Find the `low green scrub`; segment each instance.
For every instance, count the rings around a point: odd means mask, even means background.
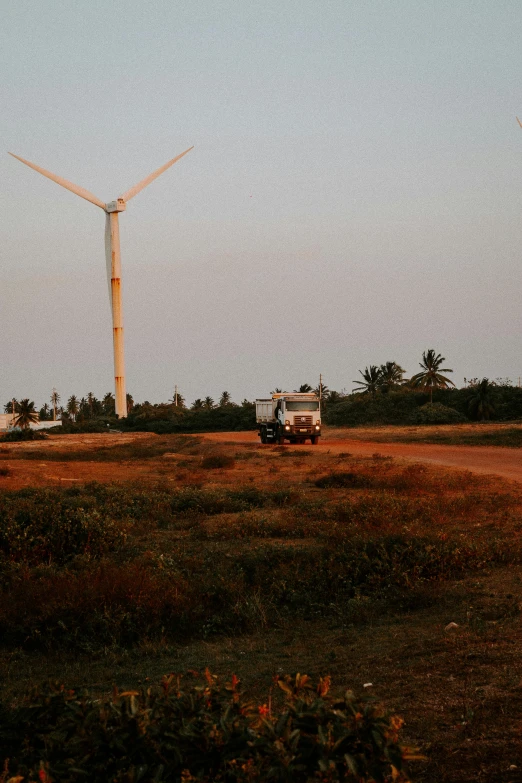
[[[202,432],[213,431],[240,431],[256,429],[255,404],[245,401],[242,405],[230,404],[209,409],[180,409],[173,405],[153,405],[147,404],[135,406],[129,414],[123,425],[128,430],[154,432],[158,434]]]
[[[319,478],[315,480],[315,486],[323,489],[326,488],[359,488],[371,486],[371,477],[362,475],[360,473],[346,472],[334,472]]]
[[[349,622],[353,599],[394,599],[424,586],[497,563],[520,563],[520,548],[409,535],[346,536],[341,533],[313,544],[257,542],[253,547],[235,544],[231,547],[186,545],[167,554],[141,556],[123,564],[106,559],[98,563],[74,563],[70,568],[19,568],[11,577],[0,606],[0,637],[4,645],[43,649],[66,647],[87,652],[106,647],[133,645],[148,639],[179,641],[220,633],[235,634],[271,625],[279,616],[309,618],[331,610]]]
[[[210,454],[203,458],[201,462],[201,467],[204,469],[229,469],[233,468],[235,464],[235,460],[233,456],[225,454]]]
[[[521,563],[521,547],[516,533],[518,498],[513,494],[487,491],[487,480],[467,474],[444,476],[420,466],[399,467],[388,461],[351,459],[347,471],[334,471],[306,484],[283,484],[267,490],[251,485],[235,487],[150,487],[92,484],[64,489],[29,489],[0,494],[0,637],[3,645],[49,649],[64,647],[92,652],[104,647],[129,646],[156,639],[179,640],[221,633],[235,634],[277,623],[279,617],[310,617],[332,611],[347,621],[358,599],[384,601],[467,572],[502,563]]]
[[[3,766],[2,780],[71,783],[108,780],[121,783],[160,781],[215,783],[259,783],[269,781],[304,783],[314,780],[361,783],[408,783],[406,764],[416,753],[400,744],[399,735],[403,721],[367,699],[356,698],[348,689],[341,698],[330,694],[330,677],[321,678],[315,688],[307,675],[279,677],[277,681],[282,696],[263,704],[242,693],[236,676],[224,685],[206,670],[204,677],[164,676],[160,686],[139,691],[113,692],[112,697],[94,698],[56,685],[33,690],[18,707],[0,704],[0,762]]]
[[[434,403],[428,403],[416,409],[412,414],[410,418],[411,424],[418,425],[433,425],[454,424],[463,423],[467,421],[466,417],[458,411],[443,404],[438,402]]]
[[[27,429],[13,429],[3,434],[0,438],[0,442],[20,442],[45,440],[48,436],[43,432],[37,430]]]
[[[433,390],[433,405],[440,405],[455,411],[459,417],[445,411],[444,421],[435,421],[436,413],[430,417],[428,409],[424,414],[418,410],[431,403],[429,393],[404,389],[387,393],[367,394],[355,393],[347,396],[339,403],[329,405],[323,416],[325,423],[334,426],[342,426],[353,427],[369,425],[384,425],[388,424],[401,425],[441,423],[455,423],[467,421],[470,417],[469,403],[474,394],[473,387],[458,389],[454,388]],[[492,387],[491,398],[495,411],[492,418],[498,421],[522,420],[522,388],[501,382]]]
[[[83,508],[69,503],[64,495],[51,490],[37,490],[0,495],[0,576],[2,562],[24,562],[30,564],[53,563],[62,564],[79,555],[98,557],[120,548],[125,542],[127,531],[121,520],[115,521],[100,510]]]

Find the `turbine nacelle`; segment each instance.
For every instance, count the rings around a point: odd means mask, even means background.
[[[108,213],[118,212],[122,212],[126,210],[126,204],[123,198],[119,198],[110,202],[105,205],[105,211]]]

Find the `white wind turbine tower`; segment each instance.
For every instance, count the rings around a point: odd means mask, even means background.
[[[121,263],[118,214],[126,210],[126,203],[176,162],[194,148],[191,147],[159,168],[115,200],[105,204],[90,192],[12,153],[9,154],[46,177],[106,211],[105,247],[113,327],[114,364],[115,384],[115,399],[116,415],[121,418],[126,417],[127,413],[124,355],[123,321],[121,291]]]

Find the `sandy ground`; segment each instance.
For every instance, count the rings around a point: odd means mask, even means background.
[[[496,475],[522,483],[522,450],[499,447],[455,446],[407,443],[383,443],[371,441],[364,441],[339,437],[323,437],[315,447],[308,443],[303,446],[295,446],[291,448],[311,448],[324,452],[336,453],[347,452],[356,455],[366,456],[376,453],[410,461],[423,462],[460,469],[465,469],[475,473]],[[209,433],[204,436],[206,440],[233,443],[257,443],[259,439],[256,432],[240,432],[236,433]]]
[[[167,454],[162,457],[149,459],[119,459],[117,455],[109,461],[98,461],[94,455],[96,451],[140,442],[145,445],[153,443],[159,437],[148,433],[107,434],[51,436],[47,440],[30,443],[11,443],[0,446],[0,468],[7,469],[7,475],[0,474],[0,488],[13,490],[31,486],[71,486],[78,482],[100,481],[109,482],[142,481],[146,483],[162,480],[167,482],[180,480],[179,469],[174,455]],[[335,430],[325,435],[315,447],[308,444],[287,446],[291,450],[313,450],[318,454],[347,454],[370,456],[376,453],[402,460],[427,463],[451,469],[468,470],[475,473],[501,476],[502,478],[522,483],[522,450],[513,448],[390,442],[386,443],[360,439],[365,434],[357,431],[357,438],[347,437],[342,430]],[[255,447],[273,457],[280,449],[270,445],[261,446],[257,432],[229,432],[225,433],[209,433],[198,436],[210,445],[228,444]],[[67,461],[45,459],[52,451],[69,452]],[[75,460],[75,452],[93,452],[94,459]],[[22,451],[35,451],[41,459],[20,459]],[[249,470],[244,462],[237,467],[244,481]],[[257,481],[259,468],[252,466]]]

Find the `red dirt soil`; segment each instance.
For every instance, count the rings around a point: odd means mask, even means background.
[[[385,456],[417,462],[423,462],[470,471],[475,473],[496,475],[522,483],[522,450],[501,447],[461,446],[452,446],[433,444],[395,443],[384,443],[335,437],[330,440],[327,436],[322,438],[315,447],[307,443],[304,448],[311,448],[324,452],[336,453],[347,452],[354,455],[366,456],[378,453]],[[208,433],[204,436],[206,440],[227,443],[255,443],[260,441],[256,432],[234,432],[232,433]]]

